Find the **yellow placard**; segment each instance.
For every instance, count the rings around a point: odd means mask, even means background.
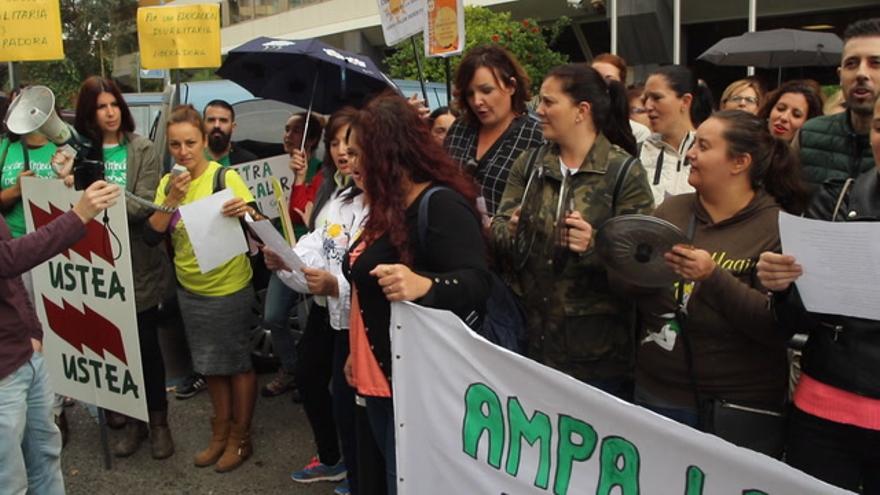
[[[218,4],[201,4],[195,5],[144,7],[138,9],[137,24],[141,64],[146,69],[199,68],[219,67],[221,63],[220,34],[220,8]]]
[[[0,61],[34,61],[57,60],[64,58],[59,0],[0,0]]]
[[[465,34],[464,25],[463,0],[431,0],[427,3],[426,22],[424,34],[426,57],[448,57],[463,52]]]
[[[278,210],[279,210],[279,218],[281,222],[283,234],[288,243],[294,248],[296,244],[296,237],[293,228],[292,223],[285,199],[281,182],[276,178],[272,176],[271,180]]]

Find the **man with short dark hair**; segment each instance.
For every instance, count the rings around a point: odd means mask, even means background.
[[[234,109],[227,101],[216,99],[208,103],[203,112],[203,118],[208,142],[208,146],[206,150],[207,158],[226,166],[257,160],[257,156],[245,149],[234,147],[232,143],[232,134],[236,126]]]
[[[838,69],[841,89],[846,103],[846,112],[812,119],[805,123],[799,134],[799,147],[804,179],[813,193],[826,181],[841,181],[855,177],[875,166],[868,140],[868,135],[873,109],[873,103],[880,92],[880,18],[859,20],[846,28],[844,35],[844,46],[841,63]]]

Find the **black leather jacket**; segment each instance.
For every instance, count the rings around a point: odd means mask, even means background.
[[[809,339],[804,349],[803,369],[806,374],[826,384],[857,394],[880,399],[880,321],[836,315],[812,313],[805,310],[796,289],[793,288],[774,297],[775,313],[781,324],[790,331],[809,331]],[[806,215],[811,218],[840,221],[880,221],[880,187],[877,170],[872,169],[858,176],[843,194],[843,198],[838,207],[838,201],[845,186],[845,182],[826,183],[813,199]]]

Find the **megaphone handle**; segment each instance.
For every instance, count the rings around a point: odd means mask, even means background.
[[[30,171],[30,167],[29,156],[28,145],[23,138],[20,143],[21,145],[23,157],[23,171]]]

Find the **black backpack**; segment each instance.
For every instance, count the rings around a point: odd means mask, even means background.
[[[473,330],[478,334],[497,345],[520,354],[525,352],[527,337],[525,312],[519,302],[518,298],[502,279],[495,272],[491,272],[491,283],[490,294],[486,302],[486,310],[481,323]],[[418,233],[420,245],[424,251],[427,240],[429,199],[435,192],[450,188],[443,186],[432,186],[423,194],[419,204],[418,217]]]

